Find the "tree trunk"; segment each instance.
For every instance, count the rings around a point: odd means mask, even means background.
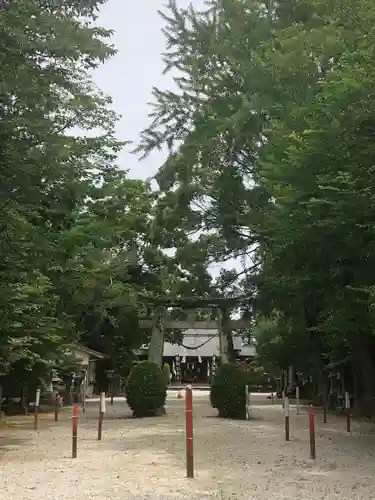
[[[72,390],[71,381],[69,381],[69,382],[65,384],[65,390],[64,405],[71,405],[72,403],[73,398],[72,395]]]
[[[22,387],[21,400],[22,408],[25,415],[28,414],[28,409],[27,392],[27,387],[25,386]]]
[[[371,354],[371,350],[364,345],[360,347],[359,356],[359,361],[361,372],[363,388],[362,407],[363,415],[368,417],[372,417],[374,413],[373,402],[374,390],[374,386],[373,382],[375,375],[375,371],[374,367],[372,363]]]
[[[291,364],[288,368],[288,385],[292,385],[294,381],[294,370],[292,365]]]
[[[283,390],[285,394],[286,395],[288,383],[288,374],[287,370],[283,370]]]
[[[3,399],[3,389],[2,382],[0,382],[0,420],[2,419],[3,415],[2,407]]]
[[[164,308],[156,308],[154,316],[154,323],[150,343],[148,355],[148,361],[157,364],[162,369],[163,358],[164,338]]]
[[[358,367],[358,363],[354,360],[352,364],[353,389],[354,402],[353,403],[353,413],[356,415],[360,415],[362,410],[361,407],[361,396],[362,396],[360,384],[360,379]]]

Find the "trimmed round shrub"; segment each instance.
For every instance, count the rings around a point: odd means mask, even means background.
[[[249,375],[238,366],[233,364],[223,364],[218,370],[212,383],[211,387],[210,396],[211,406],[217,409],[220,417],[235,419],[246,419],[245,394],[245,386],[249,381]]]
[[[164,408],[166,397],[166,387],[164,375],[161,369],[155,363],[144,361],[136,364],[132,369],[127,380],[126,389],[126,396],[127,402],[135,417],[155,416],[165,413]]]
[[[170,382],[170,367],[168,363],[165,363],[163,366],[163,372],[165,383],[168,386]]]

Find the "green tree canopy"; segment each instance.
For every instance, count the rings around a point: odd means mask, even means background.
[[[258,317],[260,330],[269,333],[269,353],[277,364],[298,364],[303,350],[306,370],[314,366],[318,373],[330,357],[352,355],[360,367],[365,394],[372,398],[373,363],[370,356],[374,345],[372,251],[374,235],[372,217],[374,189],[372,185],[373,129],[373,33],[375,6],[367,0],[326,2],[322,0],[264,1],[225,0],[211,2],[203,13],[192,8],[182,9],[172,0],[164,17],[167,42],[166,71],[177,68],[176,91],[155,89],[152,123],[144,133],[139,149],[145,154],[162,146],[169,146],[170,154],[158,174],[163,215],[171,214],[173,206],[181,215],[180,230],[199,231],[199,241],[206,245],[207,259],[225,260],[233,256],[251,256],[253,266],[237,285],[256,298],[253,314]],[[264,328],[264,321],[269,321],[273,328]]]

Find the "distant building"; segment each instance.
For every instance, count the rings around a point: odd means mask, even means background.
[[[185,331],[183,338],[182,345],[174,344],[168,342],[164,342],[163,362],[170,365],[172,376],[172,382],[185,382],[208,383],[212,375],[216,368],[220,363],[220,349],[218,332],[214,330],[206,330],[190,329]],[[238,361],[252,360],[256,354],[255,347],[244,343],[241,336],[233,334],[233,342],[236,355]],[[141,359],[146,359],[149,346],[145,345],[137,353]]]
[[[96,378],[96,366],[98,361],[106,358],[107,356],[102,353],[81,345],[76,347],[75,354],[76,358],[81,361],[82,370],[86,372],[86,395],[91,395],[95,392]]]
[[[96,366],[98,361],[106,358],[107,356],[102,353],[79,344],[74,351],[75,358],[79,361],[81,370],[72,377],[72,383],[81,386],[81,382],[84,380],[86,374],[86,395],[90,396],[95,392],[96,380]],[[52,378],[50,387],[48,387],[47,392],[53,392],[53,387],[61,386],[62,380],[55,374]]]

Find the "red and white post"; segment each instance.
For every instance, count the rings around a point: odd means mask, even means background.
[[[40,401],[40,394],[41,390],[39,389],[36,390],[36,395],[34,411],[34,430],[37,430],[38,428],[38,421]]]
[[[310,405],[309,410],[309,426],[310,446],[310,458],[312,459],[316,459],[316,455],[315,436],[315,414],[314,407]]]
[[[101,392],[100,395],[99,408],[98,427],[98,440],[100,441],[102,438],[102,434],[103,420],[106,409],[105,406],[105,392]]]
[[[345,392],[345,407],[347,432],[350,433],[351,431],[351,413],[350,396],[349,392]]]
[[[193,440],[193,395],[192,388],[190,385],[186,387],[185,401],[186,417],[186,458],[187,478],[194,478],[194,463]]]
[[[289,410],[289,398],[286,396],[285,395],[284,402],[284,408],[285,428],[285,440],[288,441],[290,440],[290,429]]]
[[[72,427],[72,458],[77,458],[77,450],[78,430],[78,405],[77,403],[73,406]]]

